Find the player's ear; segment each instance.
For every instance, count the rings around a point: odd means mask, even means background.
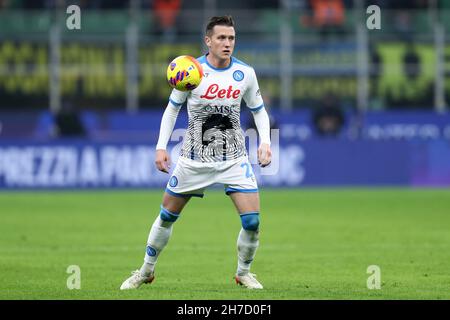
[[[211,40],[209,36],[205,36],[204,40],[206,45],[207,45],[208,48],[210,48],[210,46]]]

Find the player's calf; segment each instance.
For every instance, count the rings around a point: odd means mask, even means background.
[[[262,285],[255,279],[254,274],[249,273],[251,264],[255,256],[259,243],[259,212],[246,212],[240,214],[242,226],[237,240],[238,256],[238,265],[235,278],[237,283],[249,288],[262,288]]]
[[[171,235],[173,223],[178,219],[179,215],[180,214],[172,212],[161,206],[160,213],[153,224],[148,237],[146,251],[143,264],[140,270],[132,271],[132,276],[125,280],[119,289],[136,289],[145,283],[151,283],[154,278],[154,268],[160,253],[167,244]]]

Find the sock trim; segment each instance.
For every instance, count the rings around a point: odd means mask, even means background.
[[[247,231],[257,231],[259,226],[259,213],[257,212],[250,212],[252,213],[248,213],[240,214],[242,228]]]
[[[173,213],[168,210],[161,205],[160,207],[161,209],[160,214],[160,218],[164,221],[174,222],[178,219],[179,215],[179,213]]]
[[[259,212],[258,211],[255,211],[251,212],[247,212],[239,213],[240,216],[243,217],[241,216],[252,215],[259,215]]]

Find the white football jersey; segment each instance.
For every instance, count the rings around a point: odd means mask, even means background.
[[[240,106],[243,98],[248,107],[253,111],[261,110],[264,106],[255,72],[252,67],[233,57],[229,66],[222,69],[215,68],[208,63],[205,55],[197,59],[202,66],[204,75],[200,85],[192,91],[184,92],[173,89],[169,100],[174,106],[181,107],[187,99],[188,115],[189,119],[188,126],[180,156],[203,162],[216,162],[236,159],[247,154],[242,130],[240,124]]]

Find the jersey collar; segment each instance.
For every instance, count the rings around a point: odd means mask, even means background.
[[[205,56],[205,61],[208,66],[212,69],[220,72],[225,71],[231,68],[235,59],[232,55],[230,58],[230,62],[228,66],[224,68],[217,68],[213,66],[208,62],[207,58],[206,58],[209,53],[206,53]]]

